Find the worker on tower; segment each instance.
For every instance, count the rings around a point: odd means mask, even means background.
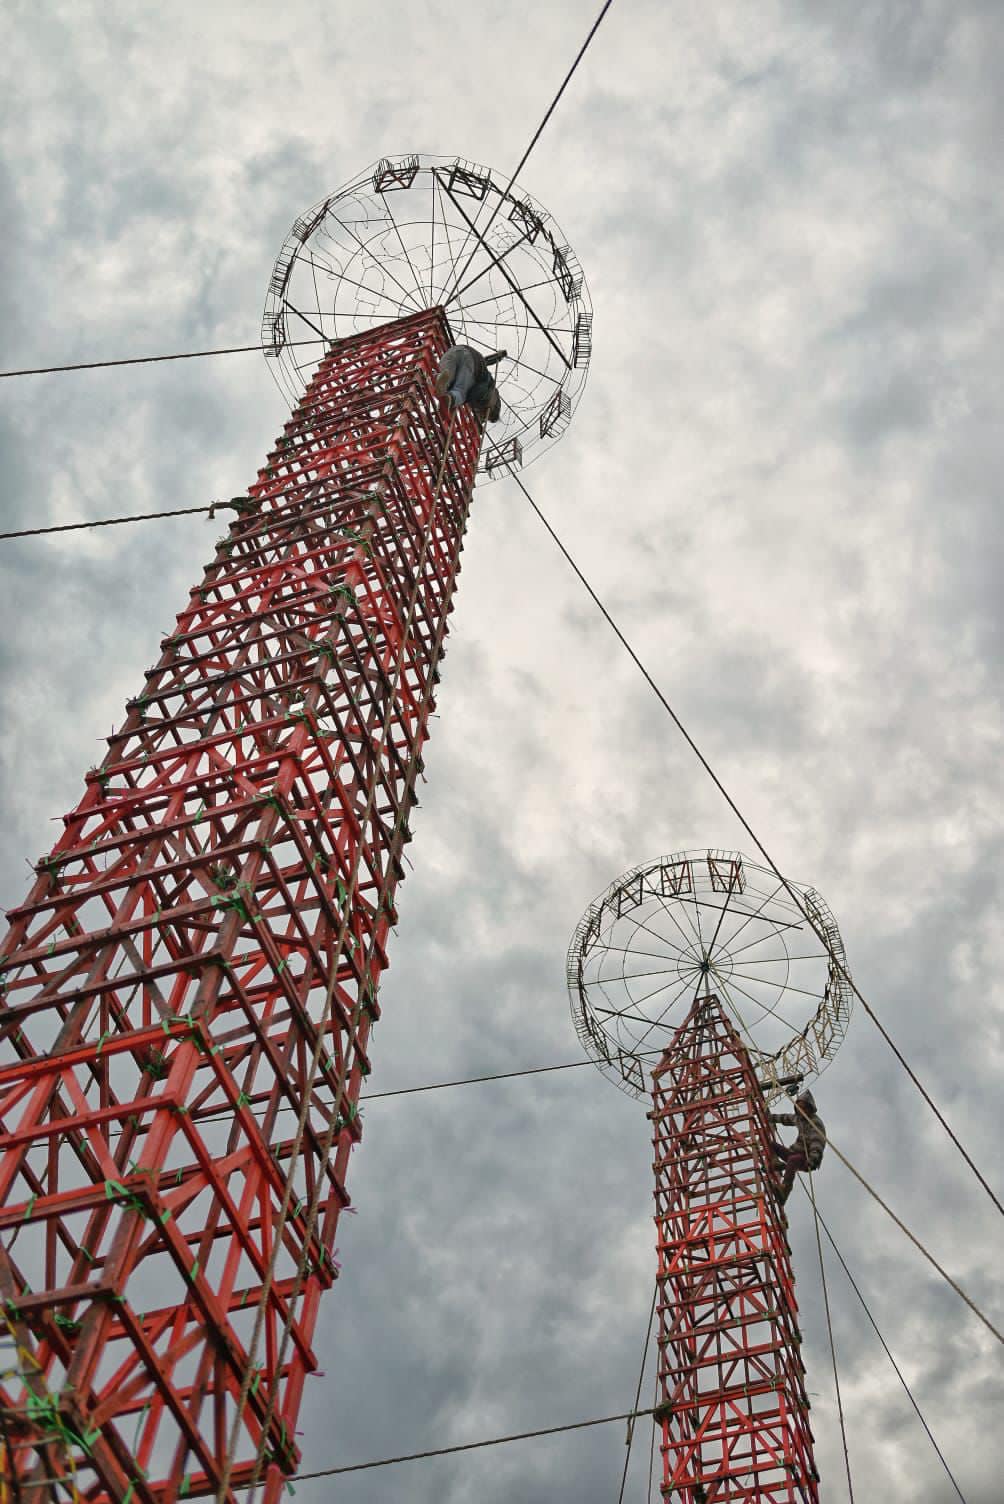
[[[777,1194],[782,1206],[790,1195],[797,1171],[815,1171],[821,1163],[826,1143],[826,1129],[816,1110],[816,1103],[810,1090],[804,1090],[795,1099],[795,1112],[788,1114],[771,1114],[771,1123],[797,1129],[795,1143],[787,1147],[776,1141],[772,1146],[775,1157],[775,1168],[784,1173]]]
[[[453,409],[468,404],[481,424],[498,421],[501,410],[501,400],[489,367],[497,363],[507,355],[505,351],[496,352],[486,357],[469,346],[456,344],[445,354],[440,364],[435,381],[437,395],[447,397]]]

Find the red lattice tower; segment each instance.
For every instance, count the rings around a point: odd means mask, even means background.
[[[322,1291],[336,1278],[335,1239],[350,1151],[361,1135],[357,1109],[402,864],[482,438],[469,408],[451,417],[431,382],[451,336],[441,308],[342,339],[322,361],[161,652],[54,849],[37,864],[37,878],[3,942],[3,1010],[0,1016],[0,1288],[19,1350],[31,1357],[0,1391],[6,1434],[18,1460],[22,1504],[73,1496],[73,1487],[28,1481],[73,1475],[89,1501],[152,1503],[220,1491],[241,1395],[230,1489],[250,1480],[257,1454],[267,1458],[266,1500],[275,1500],[298,1455],[292,1440]]]
[[[773,1167],[772,1130],[766,1102],[826,1068],[843,1038],[850,1015],[851,988],[839,929],[820,894],[732,851],[707,847],[659,857],[621,873],[587,908],[572,937],[566,966],[570,1000],[578,1037],[601,1071],[634,1098],[654,1103],[659,1318],[658,1415],[662,1426],[664,1499],[694,1504],[741,1500],[769,1504],[815,1504],[818,1498],[790,1255]]]
[[[653,1074],[652,1109],[658,1261],[658,1418],[662,1430],[663,1498],[687,1504],[722,1504],[728,1500],[763,1504],[817,1504],[818,1494],[787,1225],[771,1181],[772,1126],[749,1054],[715,995],[698,996]]]

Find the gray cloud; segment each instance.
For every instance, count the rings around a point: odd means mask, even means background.
[[[717,5],[686,13],[645,2],[614,8],[525,175],[580,254],[597,308],[594,371],[570,433],[528,480],[783,869],[819,887],[836,914],[861,988],[987,1173],[999,1159],[1000,1004],[1000,215],[1001,31],[993,4]],[[76,3],[19,10],[6,53],[4,365],[254,341],[273,255],[299,211],[386,150],[460,151],[504,171],[512,166],[584,29],[577,7],[512,5],[490,17],[441,5],[357,10],[177,5],[163,16]],[[577,1058],[562,982],[567,938],[587,902],[627,865],[688,845],[750,846],[513,488],[499,482],[477,494],[461,585],[374,1053],[373,1090]],[[317,1344],[325,1377],[309,1383],[302,1422],[306,1467],[320,1467],[622,1410],[632,1398],[654,1271],[648,1133],[642,1110],[585,1070],[371,1103],[350,1183],[360,1209],[341,1229],[342,1278],[323,1304]],[[0,657],[4,903],[17,903],[38,856],[209,555],[220,526],[195,518],[2,547]],[[2,383],[7,525],[197,504],[246,486],[284,413],[263,361],[235,358]],[[833,1159],[819,1178],[822,1209],[972,1504],[998,1494],[1000,1366],[982,1329]],[[861,1009],[819,1095],[833,1138],[980,1303],[1000,1314],[993,1212]],[[624,1435],[617,1426],[338,1480],[339,1498],[365,1504],[404,1489],[416,1501],[609,1501],[619,1483]],[[942,1504],[951,1492],[838,1268],[830,1282],[858,1493]],[[843,1474],[811,1223],[801,1197],[792,1202],[792,1234],[824,1491],[836,1498]],[[638,1445],[628,1497],[643,1498],[647,1464]],[[297,1490],[304,1504],[331,1497],[324,1481]]]

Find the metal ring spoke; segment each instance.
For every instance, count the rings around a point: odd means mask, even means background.
[[[774,1095],[783,1076],[816,1074],[825,1067],[843,1037],[849,1016],[851,994],[838,930],[817,892],[801,887],[800,896],[829,943],[814,949],[804,918],[774,874],[734,852],[682,852],[627,872],[590,906],[577,928],[568,955],[568,984],[577,1031],[591,1057],[629,1092],[640,1097],[646,1092],[641,1056],[666,1045],[700,993],[717,993]]]
[[[584,388],[591,350],[592,309],[579,265],[551,217],[518,186],[497,181],[489,169],[458,158],[413,155],[383,159],[299,218],[287,236],[272,273],[261,338],[277,382],[294,401],[325,350],[324,344],[430,307],[444,306],[454,339],[486,354],[502,349],[507,353],[495,372],[504,407],[500,419],[488,429],[480,463],[485,478],[525,466],[563,434]],[[320,336],[311,353],[294,350],[289,330],[299,322]]]

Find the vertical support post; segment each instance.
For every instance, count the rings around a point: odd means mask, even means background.
[[[661,1428],[662,1496],[675,1504],[722,1504],[752,1500],[759,1504],[819,1504],[786,1220],[771,1186],[771,1125],[750,1057],[715,995],[698,997],[653,1074],[653,1125],[658,1274],[658,1393],[656,1419]]]
[[[0,1383],[8,1449],[18,1458],[24,1504],[44,1504],[50,1493],[37,1480],[70,1445],[79,1486],[90,1500],[159,1504],[216,1492],[257,1311],[265,1309],[263,1334],[230,1484],[248,1481],[259,1445],[269,1460],[265,1500],[273,1501],[299,1453],[293,1440],[321,1294],[338,1275],[335,1240],[350,1153],[362,1134],[359,1107],[399,882],[472,494],[481,433],[467,408],[453,421],[432,388],[436,367],[452,339],[438,308],[341,341],[323,359],[160,653],[53,850],[40,860],[28,899],[12,912],[0,964],[0,1298],[34,1365],[28,1389]],[[333,1116],[338,1126],[330,1157],[320,1151]],[[302,1147],[294,1148],[296,1121],[306,1106]],[[293,1187],[281,1235],[279,1212],[288,1183]],[[307,1271],[295,1310],[290,1304],[300,1269]],[[319,1216],[311,1229],[307,1207],[319,1193]],[[285,1325],[293,1338],[277,1371]]]

